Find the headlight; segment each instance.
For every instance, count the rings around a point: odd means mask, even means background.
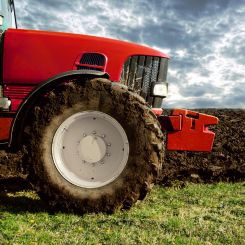
[[[0,16],[0,26],[3,26],[3,18],[4,20],[3,16]]]
[[[155,83],[154,85],[153,83],[152,90],[152,96],[159,97],[167,97],[168,89],[168,84],[166,83]]]

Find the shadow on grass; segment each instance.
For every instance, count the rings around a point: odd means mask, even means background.
[[[50,214],[50,215],[59,213],[66,214],[76,214],[80,216],[84,215],[87,212],[82,212],[79,210],[68,209],[64,208],[60,205],[52,206],[48,205],[48,202],[45,202],[45,199],[40,198],[29,183],[25,179],[18,177],[11,177],[5,178],[0,175],[0,220],[1,218],[1,212],[8,212],[13,214],[32,213],[42,213],[44,212]],[[109,211],[107,214],[111,214]],[[1,241],[0,244],[1,245]]]
[[[32,213],[45,212],[52,213],[48,205],[38,197],[37,197],[35,193],[32,194],[32,189],[30,184],[24,179],[17,177],[11,177],[9,178],[0,178],[0,212],[3,211],[13,213],[20,213],[27,212]]]

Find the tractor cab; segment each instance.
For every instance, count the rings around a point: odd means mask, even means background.
[[[6,29],[11,28],[15,28],[17,27],[15,10],[14,1],[15,0],[0,0],[0,33],[4,32]]]

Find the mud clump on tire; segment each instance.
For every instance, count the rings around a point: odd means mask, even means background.
[[[211,183],[221,181],[228,181],[232,182],[237,181],[245,181],[245,109],[197,109],[196,111],[216,116],[220,121],[217,126],[210,127],[210,129],[216,133],[216,136],[212,152],[210,153],[183,152],[171,151],[166,151],[165,161],[159,183],[163,185],[173,185],[176,181],[184,183],[184,182],[188,181],[200,183]]]

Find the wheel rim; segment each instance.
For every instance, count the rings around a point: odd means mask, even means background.
[[[54,136],[52,144],[52,156],[56,167],[60,174],[69,182],[77,186],[87,188],[96,188],[104,186],[115,180],[122,172],[127,164],[129,153],[129,145],[127,136],[120,123],[107,114],[97,111],[85,111],[74,114],[65,120],[58,128]]]

